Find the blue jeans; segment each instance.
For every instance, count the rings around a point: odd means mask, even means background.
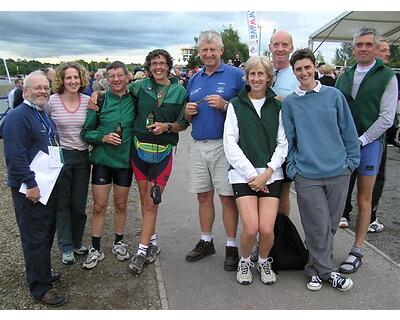
[[[57,183],[59,190],[57,201],[57,238],[59,247],[62,252],[66,252],[71,251],[75,248],[80,248],[87,218],[86,213],[86,204],[89,184],[90,168],[88,151],[68,150],[63,149],[64,165]]]

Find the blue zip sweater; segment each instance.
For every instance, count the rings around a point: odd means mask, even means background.
[[[312,91],[303,96],[292,93],[284,99],[282,109],[282,118],[285,131],[288,142],[287,171],[288,176],[293,179],[296,173],[305,178],[314,179],[327,178],[345,174],[349,168],[352,172],[359,166],[360,150],[357,133],[349,107],[343,95],[337,89],[332,87],[322,86],[319,92]]]
[[[20,188],[22,183],[26,183],[28,189],[38,186],[35,180],[35,173],[29,169],[29,165],[39,151],[40,150],[48,154],[49,138],[44,126],[43,126],[37,111],[28,105],[23,103],[17,108],[10,111],[6,117],[0,129],[4,140],[4,154],[8,171],[8,186],[12,188]],[[55,124],[49,119],[53,131],[57,136],[57,140],[59,140]],[[44,111],[38,111],[44,118],[45,116]]]

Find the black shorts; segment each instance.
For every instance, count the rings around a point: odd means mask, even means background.
[[[262,197],[272,197],[277,198],[279,199],[281,194],[283,182],[283,180],[277,180],[272,183],[268,185],[267,186],[269,190],[269,193],[265,193],[261,191],[256,192],[251,189],[247,183],[244,183],[232,184],[233,194],[234,192],[234,198],[236,199],[243,196],[255,196],[259,198]]]
[[[281,167],[283,171],[284,178],[283,181],[284,183],[293,182],[293,180],[288,177],[286,171],[286,169],[287,165],[286,160],[282,165]]]
[[[133,170],[130,168],[112,168],[107,166],[101,165],[92,165],[92,174],[91,183],[95,185],[105,185],[113,183],[114,184],[123,187],[130,187],[132,183],[133,175]]]

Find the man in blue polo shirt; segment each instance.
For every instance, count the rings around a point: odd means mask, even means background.
[[[204,67],[189,80],[188,87],[189,102],[185,108],[185,118],[192,123],[192,135],[193,139],[190,149],[190,160],[191,192],[197,193],[199,204],[199,216],[201,232],[201,238],[194,248],[186,256],[186,260],[190,262],[196,261],[215,253],[212,234],[212,228],[215,217],[214,196],[214,189],[218,192],[222,206],[222,216],[226,234],[226,254],[224,269],[228,271],[236,271],[239,259],[236,237],[238,221],[238,212],[233,195],[232,188],[228,181],[228,171],[229,165],[224,154],[222,137],[227,107],[230,99],[237,95],[244,86],[243,73],[239,68],[230,66],[221,62],[221,57],[223,53],[223,43],[220,33],[213,31],[204,31],[199,36],[197,46],[198,52]]]

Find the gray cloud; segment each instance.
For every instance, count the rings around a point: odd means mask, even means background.
[[[1,12],[0,25],[0,48],[19,56],[28,58],[45,57],[55,57],[64,55],[100,54],[116,52],[122,53],[134,50],[141,50],[145,52],[157,47],[162,48],[187,44],[194,44],[193,38],[198,35],[201,30],[212,29],[222,30],[224,26],[231,25],[240,32],[242,42],[247,40],[246,12],[231,12],[74,12]],[[273,21],[278,29],[285,29],[293,33],[296,42],[296,38],[306,39],[308,35],[335,17],[338,13],[314,13],[311,19],[306,18],[311,13],[287,12],[256,12],[257,20]],[[265,36],[264,41],[269,38],[270,34]]]

